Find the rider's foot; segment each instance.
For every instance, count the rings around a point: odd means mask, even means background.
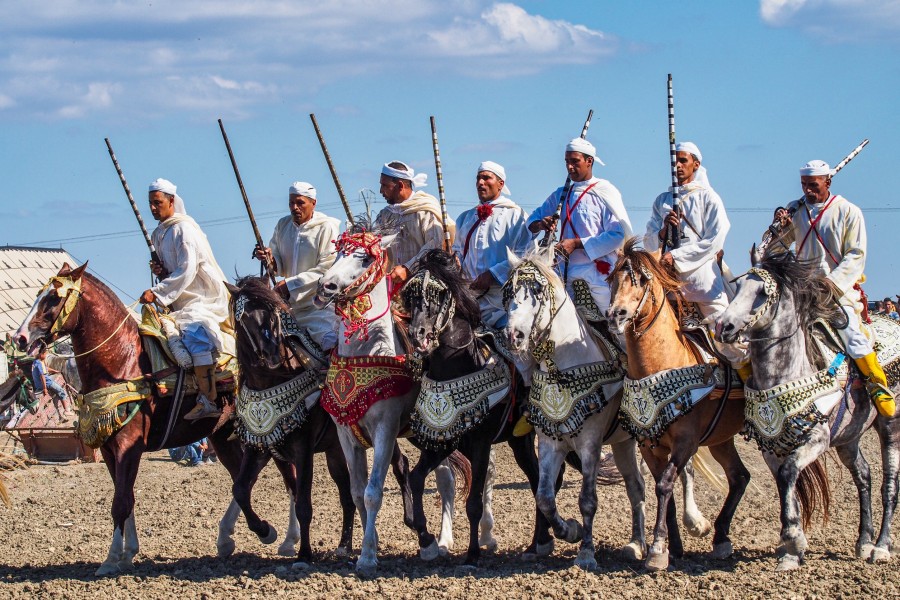
[[[881,415],[889,418],[895,415],[896,406],[894,397],[887,388],[877,383],[869,382],[867,388],[870,398]]]
[[[516,423],[513,430],[513,437],[521,437],[527,435],[533,431],[533,427],[527,420],[526,416],[522,415]]]
[[[217,417],[221,415],[221,411],[203,395],[198,395],[195,407],[185,415],[184,419],[191,421],[211,417]]]

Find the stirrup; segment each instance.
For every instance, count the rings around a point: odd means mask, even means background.
[[[221,415],[221,411],[214,405],[203,395],[198,395],[195,407],[185,415],[184,419],[191,421],[211,417],[217,417]]]
[[[895,416],[896,406],[894,396],[888,388],[878,382],[868,381],[866,384],[868,395],[878,411],[881,415],[889,418]]]

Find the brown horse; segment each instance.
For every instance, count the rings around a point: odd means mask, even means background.
[[[707,446],[714,459],[724,468],[729,490],[723,506],[715,522],[713,558],[726,558],[734,552],[728,536],[733,515],[751,477],[735,449],[734,436],[741,431],[744,421],[744,396],[726,398],[720,389],[712,389],[711,369],[705,369],[686,339],[667,294],[674,294],[680,303],[679,283],[651,253],[635,248],[637,237],[627,242],[615,267],[608,277],[612,297],[607,315],[613,328],[625,336],[628,361],[625,396],[621,413],[623,422],[639,440],[641,453],[655,478],[658,509],[653,542],[645,565],[650,571],[668,568],[667,538],[676,557],[684,552],[677,524],[673,494],[674,483],[700,446]],[[626,408],[630,389],[636,390],[634,407],[647,419],[636,423]],[[663,379],[657,374],[677,369],[681,379]],[[654,404],[653,391],[664,390]],[[657,381],[661,384],[654,389],[644,387]]]
[[[73,270],[66,263],[40,293],[14,338],[20,349],[34,351],[41,342],[49,342],[63,335],[70,335],[84,394],[126,382],[145,382],[151,370],[150,358],[143,349],[138,326],[133,314],[107,286],[85,271],[87,263]],[[130,403],[126,407],[137,409],[132,417],[99,447],[114,483],[112,510],[114,530],[109,554],[97,571],[97,575],[113,575],[130,566],[139,549],[134,513],[134,486],[142,454],[147,451],[183,446],[207,437],[213,445],[221,462],[234,478],[241,464],[242,452],[239,443],[226,441],[234,429],[226,417],[188,422],[182,418],[194,405],[193,397],[185,397],[167,434],[173,399],[157,397],[156,386],[151,385],[149,397]],[[237,504],[233,501],[219,525],[219,555],[228,555],[235,549],[231,536],[239,511]],[[291,466],[278,464],[289,492],[295,488],[295,476]],[[221,399],[226,403],[233,403],[233,393]]]

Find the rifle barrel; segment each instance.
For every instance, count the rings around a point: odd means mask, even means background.
[[[436,127],[435,116],[430,116],[430,122],[432,134],[433,150],[438,188],[441,211],[442,224],[444,232],[444,250],[450,253],[451,246],[449,225],[449,216],[447,210],[444,186],[443,183],[442,171]]]
[[[310,113],[310,118],[314,127],[318,140],[325,158],[339,196],[347,217],[350,227],[354,224],[353,216],[341,184],[327,148],[325,142],[314,113]]]
[[[680,215],[681,208],[677,172],[674,101],[672,75],[668,74],[667,84],[668,102],[668,126],[672,188],[672,206],[674,211]],[[665,253],[667,244],[672,248],[676,248],[680,247],[681,237],[677,226],[667,226],[667,232],[663,245],[662,252]]]

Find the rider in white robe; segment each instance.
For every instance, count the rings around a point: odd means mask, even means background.
[[[702,156],[696,145],[689,141],[676,145],[680,203],[682,216],[679,220],[672,209],[672,189],[658,196],[653,205],[644,240],[644,247],[650,251],[660,250],[666,231],[666,221],[677,222],[681,241],[679,248],[668,248],[662,260],[673,265],[683,286],[682,291],[686,301],[696,303],[703,317],[713,328],[716,316],[728,308],[729,300],[725,279],[718,261],[730,226],[722,200],[709,183],[706,170],[701,164]],[[718,348],[734,367],[740,370],[747,362],[747,345],[717,344]],[[743,376],[750,376],[746,370]]]
[[[334,241],[340,233],[340,221],[314,210],[316,202],[316,189],[306,182],[295,182],[289,190],[289,205],[293,213],[278,220],[266,254],[275,262],[276,274],[285,278],[276,289],[288,298],[292,314],[300,327],[308,332],[314,341],[325,350],[331,350],[337,342],[337,318],[333,310],[323,310],[315,307],[313,301],[318,281],[335,261]],[[296,196],[302,196],[308,205],[301,208],[300,204],[305,202]]]
[[[473,281],[472,288],[476,290],[484,324],[490,327],[503,328],[507,317],[503,303],[501,287],[508,279],[509,267],[507,249],[521,257],[532,242],[533,236],[527,226],[527,213],[508,197],[509,190],[505,183],[506,175],[502,165],[487,160],[478,167],[476,186],[480,202],[479,206],[462,212],[457,219],[459,231],[453,246],[453,251],[459,258],[463,273]]]
[[[848,327],[838,331],[845,344],[848,355],[853,358],[868,382],[869,394],[881,414],[893,417],[895,410],[894,398],[887,386],[887,379],[874,351],[872,343],[861,329],[861,317],[864,307],[859,283],[863,283],[867,243],[865,222],[861,210],[842,196],[830,194],[832,170],[829,165],[818,159],[806,164],[800,171],[804,197],[789,204],[787,209],[776,210],[776,217],[786,229],[782,241],[789,246],[794,242],[797,259],[811,261],[816,265],[819,272],[833,282],[841,294],[839,300],[848,320]]]
[[[150,185],[151,212],[161,221],[152,234],[152,240],[162,262],[154,267],[155,272],[161,274],[160,265],[167,275],[142,295],[141,302],[155,302],[168,306],[191,356],[200,391],[197,406],[184,417],[191,420],[220,414],[212,403],[216,396],[213,374],[217,357],[221,353],[235,355],[235,342],[232,334],[221,329],[230,320],[228,291],[225,286],[226,277],[216,261],[206,237],[196,222],[185,213],[183,201],[175,193],[177,187],[165,179],[158,179]],[[160,207],[153,202],[171,202],[159,216]]]
[[[573,183],[567,198],[561,198],[564,188],[557,189],[529,217],[528,226],[533,233],[558,227],[560,240],[557,247],[568,255],[567,291],[573,296],[572,280],[581,279],[587,283],[595,303],[602,314],[609,308],[610,292],[606,277],[617,260],[616,252],[632,234],[632,228],[619,191],[608,181],[593,176],[592,169],[595,159],[602,165],[592,144],[577,137],[566,146],[566,164]],[[559,225],[555,220],[556,209],[562,200],[563,205]],[[559,261],[556,269],[565,277],[564,261]]]

